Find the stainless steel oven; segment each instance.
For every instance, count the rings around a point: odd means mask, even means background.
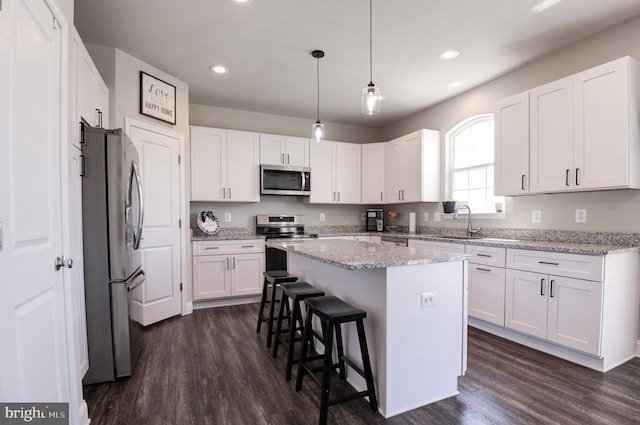
[[[305,233],[304,226],[304,216],[300,215],[292,215],[283,214],[279,215],[256,215],[256,233],[263,235],[268,239],[273,238],[317,238],[318,234],[313,234]],[[279,270],[287,270],[287,257],[286,252],[275,248],[266,247],[265,255],[266,259],[266,271]]]

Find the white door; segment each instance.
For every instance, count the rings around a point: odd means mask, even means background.
[[[310,142],[308,138],[292,137],[287,136],[285,139],[285,155],[286,165],[309,167],[310,163],[310,154],[309,150],[310,146]]]
[[[62,272],[53,267],[56,257],[63,255],[62,234],[60,150],[61,146],[60,94],[61,80],[61,27],[44,0],[4,0],[0,12],[0,132],[0,265],[0,342],[0,401],[70,401],[70,377],[65,320],[65,297],[68,292]]]
[[[320,143],[311,143],[310,148],[311,185],[310,203],[333,203],[335,200],[335,186],[334,182],[335,178],[335,142],[327,141],[323,141]]]
[[[336,153],[335,151],[336,162],[335,177],[336,181],[337,201],[341,203],[356,204],[361,204],[361,147],[359,144],[347,143],[336,143]]]
[[[529,109],[529,92],[525,92],[500,101],[496,104],[495,121],[495,177],[495,194],[500,195],[513,195],[524,194],[529,191],[529,120],[530,116]]]
[[[548,290],[549,286],[548,281],[548,275],[524,271],[507,269],[506,274],[505,303],[505,327],[541,338],[546,338],[547,328],[547,310]]]
[[[361,160],[361,170],[362,174],[361,189],[361,198],[363,204],[378,204],[384,202],[385,166],[385,143],[374,143],[372,144],[366,144],[362,145]]]
[[[141,178],[143,183],[144,203],[144,222],[142,244],[142,264],[146,277],[145,282],[134,291],[132,313],[133,319],[145,326],[179,314],[182,312],[180,223],[181,217],[181,166],[179,156],[182,149],[183,139],[182,135],[148,124],[126,119],[126,132],[138,150]]]
[[[220,129],[192,126],[190,132],[191,154],[191,201],[211,201],[222,200],[226,194],[226,130]]]
[[[260,155],[259,134],[250,132],[236,131],[227,130],[226,155],[226,185],[227,189],[226,200],[238,202],[260,202],[259,168],[260,162]]]
[[[264,260],[264,254],[260,253],[248,254],[236,255],[231,258],[232,264],[230,268],[232,287],[231,291],[233,296],[260,294],[262,290],[262,273],[265,269]]]

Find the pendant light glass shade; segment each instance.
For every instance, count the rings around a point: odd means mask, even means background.
[[[317,118],[316,122],[312,125],[312,138],[319,144],[324,137],[324,124],[321,123],[319,118],[320,94],[320,87],[319,66],[319,62],[320,58],[324,57],[324,52],[321,50],[315,50],[310,54],[317,59]]]
[[[313,129],[312,134],[313,134],[313,138],[318,144],[324,137],[324,124],[319,121],[316,121],[313,125]]]
[[[363,89],[362,96],[362,113],[365,115],[375,115],[379,114],[380,110],[380,102],[381,98],[380,89],[371,82],[368,86]]]
[[[370,0],[370,83],[362,90],[362,114],[367,115],[376,115],[380,113],[380,109],[381,93],[379,88],[374,85],[372,75],[372,0]]]

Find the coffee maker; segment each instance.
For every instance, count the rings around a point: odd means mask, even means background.
[[[384,229],[384,210],[381,208],[372,208],[366,210],[366,214],[365,231],[373,231],[382,232]]]

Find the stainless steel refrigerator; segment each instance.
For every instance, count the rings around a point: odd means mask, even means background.
[[[142,236],[144,205],[142,185],[138,168],[138,154],[134,145],[121,129],[109,130],[82,125],[82,187],[84,274],[89,360],[89,368],[83,379],[83,385],[109,381],[131,375],[141,350],[142,327],[131,319],[131,296],[134,289],[143,283],[145,278],[140,247]]]

